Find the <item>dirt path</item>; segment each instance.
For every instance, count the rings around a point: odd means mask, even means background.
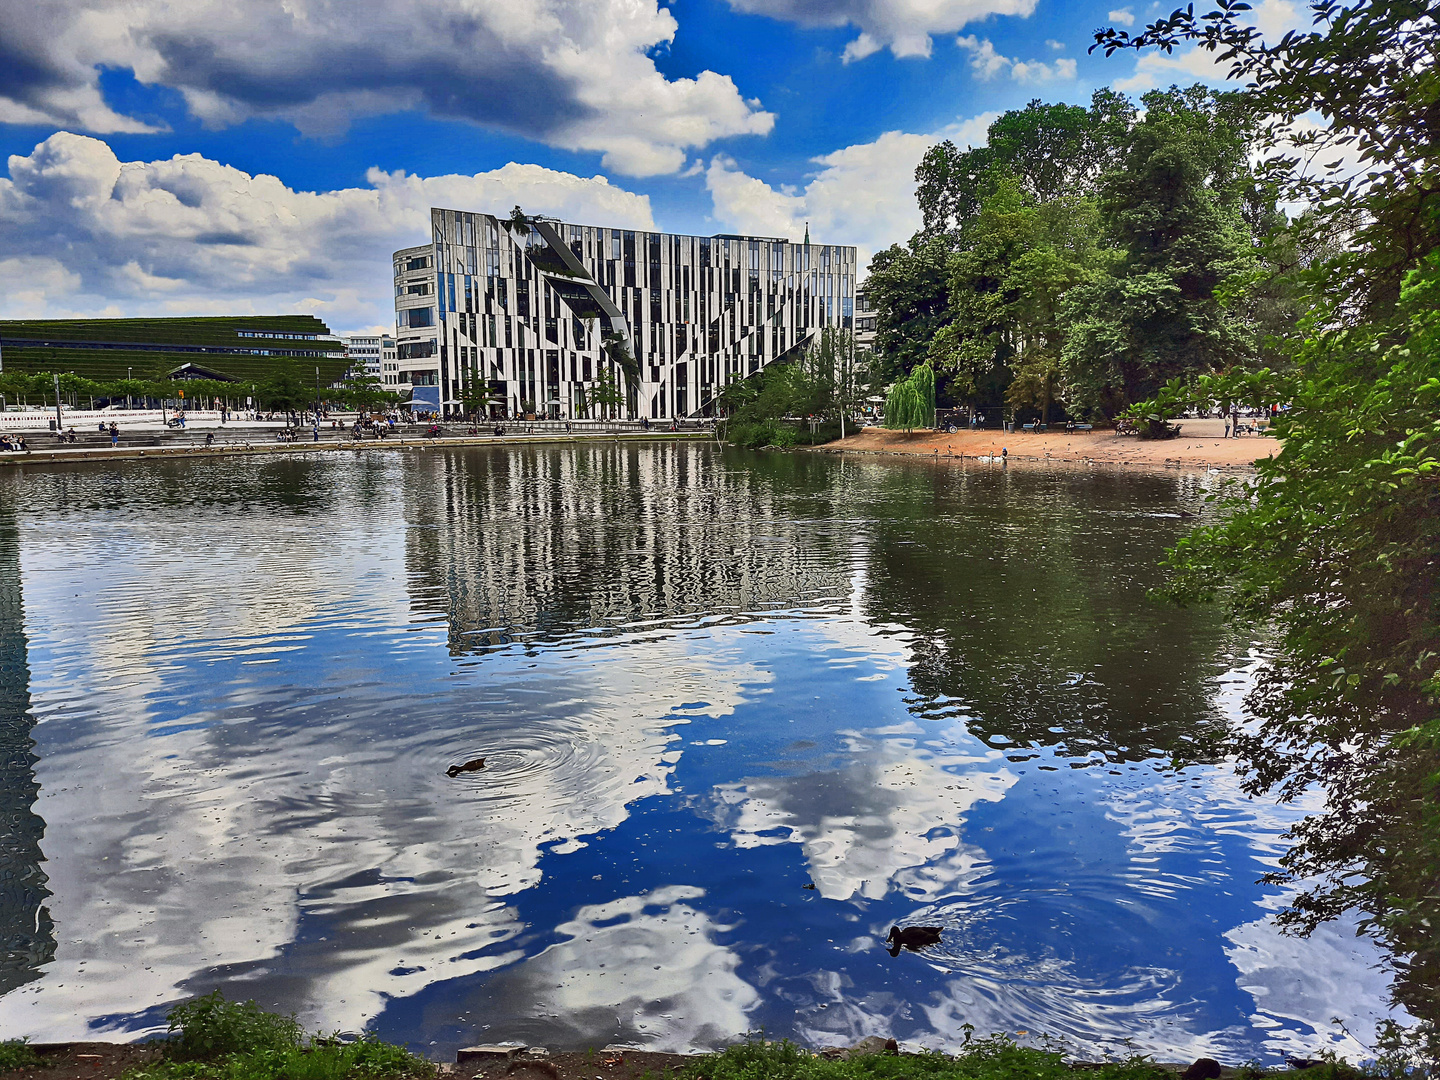
[[[936,457],[999,457],[1004,449],[1010,461],[1047,461],[1197,470],[1249,471],[1256,460],[1278,453],[1279,443],[1271,437],[1250,435],[1230,440],[1221,436],[1220,421],[1192,421],[1183,423],[1180,437],[1155,442],[1106,432],[1068,434],[1063,432],[1038,434],[989,431],[946,433],[921,430],[910,434],[873,428],[816,449],[829,452],[894,454]]]

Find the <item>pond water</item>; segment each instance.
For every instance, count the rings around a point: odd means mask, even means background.
[[[1225,765],[1171,765],[1236,712],[1255,661],[1253,640],[1211,611],[1176,610],[1146,599],[1163,549],[1206,511],[1202,477],[735,453],[706,445],[609,445],[149,462],[9,474],[0,480],[0,796],[7,826],[0,852],[0,1035],[128,1040],[161,1031],[170,1004],[214,987],[299,1016],[310,1029],[370,1030],[438,1057],[476,1041],[703,1049],[757,1030],[820,1046],[891,1034],[912,1046],[956,1046],[967,1028],[1057,1038],[1082,1057],[1144,1048],[1170,1060],[1209,1053],[1231,1063],[1327,1046],[1358,1054],[1332,1017],[1363,1037],[1372,1030],[1387,985],[1374,953],[1345,926],[1293,941],[1266,921],[1283,899],[1256,879],[1275,863],[1295,810],[1245,798]],[[892,923],[943,926],[940,946],[891,958],[881,943]],[[448,777],[446,766],[483,756],[485,769]]]

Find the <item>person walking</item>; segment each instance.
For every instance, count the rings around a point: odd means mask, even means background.
[[[113,422],[110,424],[109,431],[112,449],[118,446],[118,438],[119,432],[118,425]]]

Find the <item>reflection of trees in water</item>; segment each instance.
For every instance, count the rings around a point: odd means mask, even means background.
[[[576,631],[603,628],[643,629],[647,623],[704,615],[722,618],[843,598],[850,592],[848,546],[827,523],[818,528],[797,519],[788,489],[776,486],[764,470],[726,468],[715,448],[690,444],[608,445],[435,455],[422,465],[428,475],[412,484],[407,545],[412,603],[419,609],[447,616],[453,652],[481,651],[517,640],[552,640]]]
[[[898,621],[912,629],[912,683],[919,699],[911,708],[928,715],[964,715],[971,731],[997,747],[1058,747],[1074,758],[1097,753],[1110,761],[1137,760],[1159,751],[1178,752],[1224,722],[1212,702],[1226,647],[1236,644],[1213,612],[1178,610],[1148,598],[1164,549],[1185,531],[1186,522],[1154,515],[1199,501],[1195,477],[1070,471],[1013,471],[899,473],[877,509],[865,611],[873,621]]]
[[[45,904],[48,878],[41,869],[44,822],[32,809],[39,789],[35,781],[27,649],[24,629],[19,557],[19,538],[15,522],[7,515],[0,518],[0,814],[4,814],[0,835],[0,966],[0,996],[39,976],[38,967],[52,960],[55,952],[54,925]]]

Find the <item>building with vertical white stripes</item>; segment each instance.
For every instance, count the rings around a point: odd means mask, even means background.
[[[536,415],[571,418],[625,415],[659,420],[712,414],[721,388],[801,351],[827,326],[853,328],[857,262],[856,247],[791,242],[781,238],[722,235],[706,237],[567,224],[544,218],[511,219],[480,213],[432,209],[432,244],[395,253],[398,386],[412,388],[416,408],[452,416],[469,413],[488,395],[490,415]],[[619,397],[620,405],[598,404]]]

